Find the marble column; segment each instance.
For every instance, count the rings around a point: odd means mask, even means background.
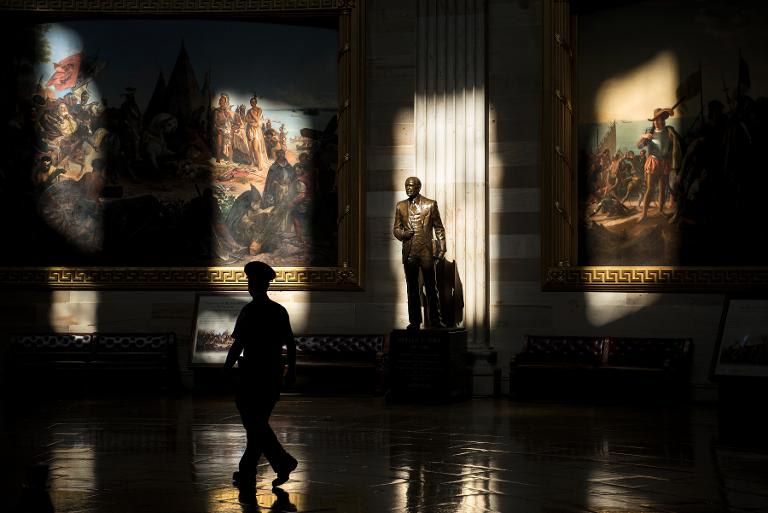
[[[417,76],[415,97],[416,155],[416,173],[423,181],[423,194],[438,201],[447,234],[448,260],[456,262],[457,271],[463,290],[464,309],[462,325],[467,329],[470,347],[478,351],[488,347],[488,317],[487,164],[485,29],[486,0],[418,0],[417,33]]]

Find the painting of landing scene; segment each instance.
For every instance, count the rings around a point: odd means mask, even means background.
[[[239,266],[255,257],[274,266],[335,266],[337,262],[337,200],[335,179],[337,164],[338,31],[334,22],[279,22],[178,19],[174,20],[70,19],[63,21],[24,24],[4,22],[5,38],[15,42],[0,49],[7,84],[3,84],[3,150],[0,173],[5,244],[0,266]]]
[[[231,334],[241,309],[252,299],[248,294],[235,294],[209,295],[199,294],[196,299],[196,310],[191,359],[191,364],[223,364],[227,353],[233,342]]]
[[[720,338],[715,352],[713,376],[731,376],[768,377],[768,300],[760,299],[732,299],[727,302],[724,315],[720,329]]]
[[[579,265],[630,265],[758,267],[768,265],[768,231],[763,227],[768,217],[765,200],[768,189],[768,53],[768,4],[763,2],[731,1],[647,1],[581,2],[578,14],[578,135]]]

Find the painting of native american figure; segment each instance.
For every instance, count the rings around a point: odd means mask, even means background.
[[[338,28],[330,20],[302,24],[183,19],[69,20],[3,27],[20,43],[2,46],[0,56],[7,73],[1,101],[4,131],[0,171],[4,238],[9,249],[0,258],[5,266],[239,266],[255,257],[274,266],[337,266],[337,190]]]
[[[763,202],[768,186],[768,163],[763,152],[768,143],[768,33],[764,28],[768,18],[767,4],[745,1],[672,3],[654,0],[620,2],[574,2],[578,20],[578,162],[579,266],[739,266],[756,267],[768,265],[768,231],[762,228],[768,216]]]

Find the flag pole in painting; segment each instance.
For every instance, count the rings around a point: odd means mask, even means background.
[[[676,91],[676,95],[678,99],[677,105],[679,105],[682,101],[689,100],[701,94],[702,82],[701,66],[697,71],[688,76],[678,87]]]
[[[699,87],[700,109],[700,113],[703,123],[704,117],[704,104],[703,100],[704,96],[703,91],[703,78],[702,73],[701,62],[699,62],[699,81],[700,79]]]

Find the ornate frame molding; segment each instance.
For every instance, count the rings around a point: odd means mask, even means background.
[[[12,0],[9,4],[0,9],[14,11],[59,12],[80,12],[149,13],[153,12],[174,13],[200,12],[204,13],[221,12],[238,13],[246,11],[260,12],[267,11],[294,11],[351,9],[355,7],[356,0],[199,0]]]
[[[242,15],[254,20],[261,16],[332,16],[337,18],[339,31],[338,73],[339,77],[339,105],[338,109],[339,153],[337,176],[339,203],[338,234],[338,262],[336,267],[279,267],[272,288],[278,290],[362,290],[364,283],[364,125],[364,29],[365,17],[363,0],[46,0],[12,0],[0,5],[0,14],[23,16],[26,20],[39,15],[118,15],[147,16],[196,15],[221,16]],[[241,267],[185,267],[179,268],[151,267],[0,267],[0,288],[120,289],[176,289],[243,290],[247,288],[247,281]]]
[[[570,0],[545,0],[543,8],[543,48],[541,188],[541,219],[542,223],[541,270],[542,287],[549,291],[583,290],[606,291],[700,291],[755,290],[768,288],[768,268],[722,267],[606,266],[578,266],[577,165],[577,127],[578,113],[575,106],[576,76],[577,18],[570,12]]]

